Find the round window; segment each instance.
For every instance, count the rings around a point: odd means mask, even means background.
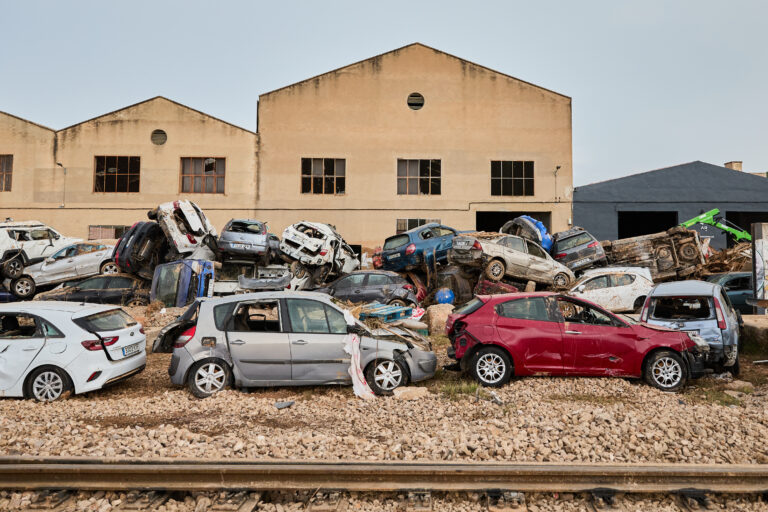
[[[164,145],[167,140],[167,135],[165,131],[158,129],[152,132],[151,136],[151,140],[153,144],[158,145]]]
[[[409,95],[407,101],[408,107],[414,110],[418,110],[422,108],[424,104],[424,97],[420,93],[414,92]]]

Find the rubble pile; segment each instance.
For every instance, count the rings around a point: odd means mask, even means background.
[[[752,251],[750,243],[739,243],[733,247],[714,252],[707,260],[698,273],[702,275],[729,272],[747,271],[751,271],[752,267]]]

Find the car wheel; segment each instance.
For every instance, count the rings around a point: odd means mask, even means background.
[[[687,381],[687,371],[682,358],[674,352],[665,350],[657,352],[651,356],[646,365],[644,373],[644,377],[647,383],[652,386],[664,391],[677,391],[683,387]]]
[[[409,305],[403,300],[401,299],[394,299],[390,301],[389,300],[388,304],[393,306],[406,307]]]
[[[729,372],[734,378],[739,376],[740,372],[740,365],[738,355],[735,362],[732,366],[728,367],[725,367],[725,370]]]
[[[637,314],[640,313],[643,306],[645,302],[646,297],[644,296],[640,296],[634,301],[633,308],[633,313]]]
[[[13,294],[22,299],[26,299],[32,297],[36,290],[36,286],[34,281],[31,277],[27,276],[23,276],[19,278],[12,281],[11,286],[11,290]]]
[[[400,363],[396,361],[387,359],[388,360],[376,360],[368,366],[365,373],[366,381],[375,394],[380,395],[391,395],[394,390],[403,385],[407,384],[407,373]]]
[[[511,360],[508,354],[502,349],[495,347],[486,347],[481,349],[474,355],[471,365],[472,376],[482,385],[488,387],[501,387],[509,381],[513,373],[513,368]]]
[[[568,286],[570,279],[568,275],[564,273],[557,273],[553,279],[553,286],[560,288],[564,288]]]
[[[22,261],[20,257],[16,256],[11,259],[4,264],[2,269],[4,275],[10,279],[15,279],[20,277],[23,271],[24,266]]]
[[[144,299],[138,298],[134,298],[127,301],[126,306],[133,307],[143,306],[147,306],[148,305],[148,301]]]
[[[485,276],[490,280],[496,282],[500,281],[504,276],[506,272],[506,266],[504,262],[498,259],[494,259],[489,262],[485,268],[484,271]]]
[[[72,388],[68,377],[63,371],[58,368],[52,367],[43,367],[35,370],[29,375],[27,395],[41,402],[51,402],[59,399],[67,391]]]
[[[229,384],[230,376],[230,371],[228,366],[222,362],[217,360],[206,360],[196,363],[190,370],[187,383],[190,391],[193,395],[199,398],[206,398],[223,389]]]
[[[119,272],[119,268],[115,262],[108,261],[101,265],[100,272],[102,274],[115,274]]]

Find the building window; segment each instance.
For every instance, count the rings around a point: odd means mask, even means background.
[[[441,195],[441,160],[412,160],[398,159],[397,164],[397,195]]]
[[[323,158],[301,158],[301,194],[345,194],[345,159]]]
[[[534,161],[491,161],[491,195],[496,196],[534,196]]]
[[[0,192],[11,192],[12,180],[13,155],[0,155]]]
[[[167,135],[165,131],[160,129],[155,129],[151,134],[151,142],[156,145],[162,145],[166,143],[167,139]]]
[[[181,193],[208,193],[223,194],[225,191],[225,159],[208,157],[203,158],[183,157],[181,160]]]
[[[88,240],[113,239],[119,239],[131,226],[117,225],[89,225],[89,231]]]
[[[396,234],[399,234],[405,231],[430,223],[440,223],[440,219],[397,219],[396,224]]]
[[[94,192],[139,192],[140,184],[140,157],[136,156],[95,156]]]

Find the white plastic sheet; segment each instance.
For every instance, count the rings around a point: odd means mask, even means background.
[[[353,385],[353,390],[355,395],[363,399],[374,399],[375,395],[367,384],[363,371],[360,365],[360,338],[355,334],[348,334],[345,339],[344,351],[351,355],[351,362],[348,371],[352,379]]]

